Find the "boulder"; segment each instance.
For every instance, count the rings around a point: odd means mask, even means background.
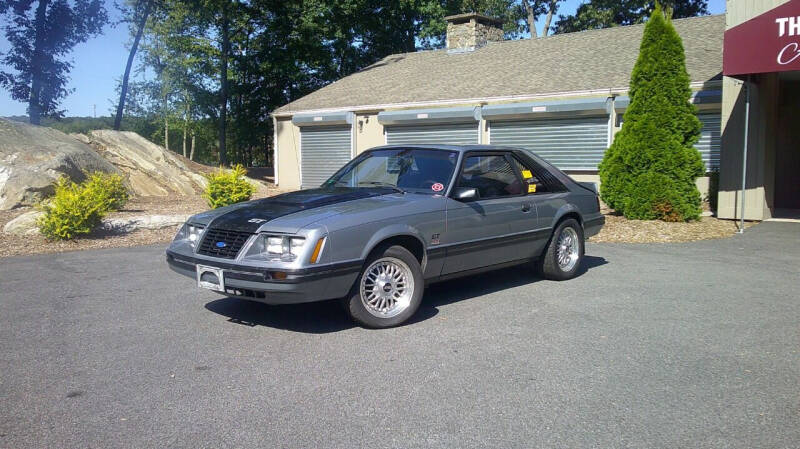
[[[0,210],[6,210],[22,206],[32,205],[54,192],[54,182],[64,174],[78,183],[85,178],[85,172],[98,171],[110,173],[118,173],[117,169],[99,155],[89,146],[55,129],[2,119],[0,119]]]
[[[104,230],[116,232],[129,232],[140,229],[160,229],[172,227],[177,227],[185,223],[189,216],[187,215],[142,215],[123,218],[114,218],[104,219],[101,226]]]
[[[7,223],[3,228],[4,233],[22,236],[38,234],[38,228],[36,224],[38,218],[42,216],[43,212],[37,210],[33,210],[22,214]]]
[[[123,172],[134,195],[149,196],[191,195],[201,192],[208,182],[202,175],[190,169],[181,157],[165,149],[132,132],[105,130],[94,130],[87,136],[90,145],[108,161]]]

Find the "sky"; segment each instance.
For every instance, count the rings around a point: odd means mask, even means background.
[[[74,63],[68,87],[75,90],[62,101],[62,109],[66,109],[66,116],[93,116],[95,108],[97,116],[110,114],[116,99],[111,100],[115,95],[115,87],[124,70],[128,54],[126,44],[129,40],[129,34],[126,24],[115,27],[106,25],[103,34],[75,47],[70,57]],[[0,90],[0,116],[26,115],[26,104],[12,100],[6,90]],[[587,0],[566,0],[559,8],[558,14],[572,14],[580,4]],[[712,14],[725,13],[725,0],[708,0],[709,10]],[[111,22],[119,19],[119,13],[115,8],[112,0],[106,0]],[[4,52],[9,48],[4,36],[0,36],[0,52]],[[540,17],[538,26],[540,30],[543,25],[544,17]]]

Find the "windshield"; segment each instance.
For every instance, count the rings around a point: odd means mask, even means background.
[[[405,191],[435,193],[445,192],[450,182],[457,163],[457,152],[440,150],[416,149],[387,149],[372,151],[350,162],[325,182],[323,186],[367,187],[383,186],[396,187]]]

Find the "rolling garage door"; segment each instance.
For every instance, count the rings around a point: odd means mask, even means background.
[[[470,122],[472,123],[426,125],[413,125],[391,126],[386,126],[386,143],[391,145],[398,144],[478,144],[478,122]]]
[[[490,122],[490,144],[525,148],[534,152],[562,170],[596,170],[607,148],[608,136],[608,117],[584,117],[578,118]]]
[[[334,173],[351,159],[351,126],[342,127],[336,126],[302,127],[300,133],[301,165],[301,188],[313,188],[318,187]]]
[[[710,114],[697,114],[703,125],[700,138],[695,146],[700,152],[707,171],[715,171],[719,169],[721,138],[721,115],[718,113]]]

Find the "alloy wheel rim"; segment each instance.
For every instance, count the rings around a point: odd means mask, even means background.
[[[412,273],[407,264],[397,258],[385,257],[377,260],[367,267],[361,279],[360,286],[360,295],[362,303],[368,312],[374,316],[381,318],[390,318],[398,315],[409,307],[414,290],[414,282]]]
[[[556,255],[558,264],[560,269],[565,272],[570,271],[574,268],[578,261],[580,254],[580,245],[578,239],[577,232],[571,227],[565,227],[559,235],[557,242],[557,246]]]

